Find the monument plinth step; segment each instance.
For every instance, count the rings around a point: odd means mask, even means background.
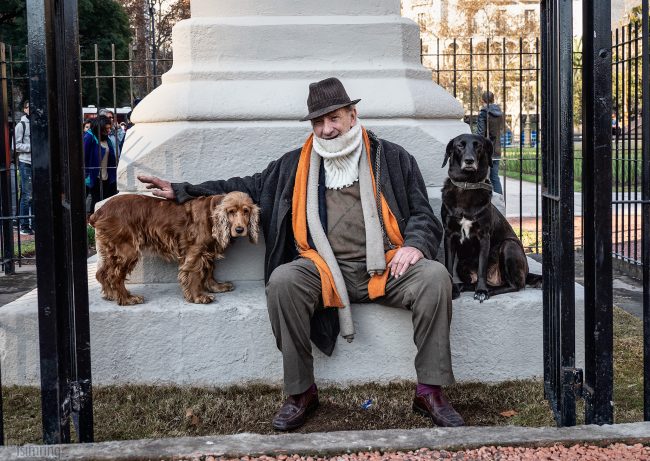
[[[200,305],[184,302],[178,283],[129,285],[130,290],[145,297],[145,304],[123,308],[100,298],[100,287],[94,278],[95,262],[89,264],[92,371],[94,383],[99,385],[137,383],[223,386],[259,382],[280,384],[282,380],[282,364],[268,320],[263,281],[239,281],[234,292],[218,294],[213,304]],[[454,372],[458,380],[493,382],[542,376],[542,290],[528,289],[517,293],[499,296],[480,304],[468,292],[454,302],[451,340]],[[332,357],[326,357],[314,348],[316,377],[319,383],[345,385],[357,383],[415,379],[413,361],[415,354],[411,318],[409,311],[372,304],[352,305],[356,334],[351,344],[340,338]],[[0,309],[0,339],[2,382],[6,385],[38,385],[39,379],[37,297],[34,291]],[[576,311],[578,338],[582,337],[582,309]],[[583,341],[578,339],[578,357],[583,357]],[[535,262],[530,263],[534,271],[542,269]],[[582,299],[582,292],[576,287],[577,297]]]

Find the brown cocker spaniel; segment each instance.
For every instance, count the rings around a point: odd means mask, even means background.
[[[144,303],[143,297],[129,293],[125,286],[125,279],[135,266],[143,250],[148,250],[169,260],[176,260],[179,264],[178,278],[186,301],[197,303],[211,303],[215,297],[205,292],[217,293],[231,291],[234,286],[229,282],[217,282],[213,277],[214,261],[221,258],[232,237],[248,236],[251,242],[257,243],[259,231],[259,209],[247,194],[240,192],[232,192],[225,195],[216,195],[197,198],[181,204],[149,196],[132,194],[115,196],[89,217],[89,223],[95,228],[97,249],[101,258],[96,276],[102,287],[102,294],[105,299],[116,301],[120,305],[130,305]]]

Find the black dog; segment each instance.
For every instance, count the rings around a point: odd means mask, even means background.
[[[492,141],[477,135],[465,134],[456,137],[448,143],[442,168],[449,162],[448,178],[442,190],[442,217],[445,235],[445,264],[452,277],[455,270],[462,283],[459,287],[454,283],[454,299],[460,295],[460,291],[475,289],[474,298],[482,302],[491,296],[521,290],[526,284],[541,287],[542,276],[530,274],[523,246],[506,219],[491,203],[492,187],[488,180],[493,150]]]

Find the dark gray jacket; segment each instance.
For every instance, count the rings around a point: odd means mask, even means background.
[[[493,158],[497,158],[500,157],[501,151],[501,146],[500,137],[503,133],[505,128],[505,117],[500,107],[496,104],[493,103],[481,108],[478,115],[477,126],[477,134],[488,138],[493,142],[494,150]]]
[[[266,283],[275,267],[293,261],[298,255],[294,239],[291,216],[292,197],[301,149],[296,149],[271,162],[264,171],[251,176],[231,178],[227,180],[209,181],[196,185],[185,183],[171,184],[178,202],[182,203],[198,196],[240,191],[248,193],[261,208],[261,223],[266,243],[265,268],[264,274]],[[435,259],[443,232],[442,225],[435,216],[428,200],[426,187],[415,159],[399,145],[371,136],[371,164],[375,166],[378,144],[382,146],[380,179],[383,194],[396,218],[401,232],[405,240],[404,245],[418,248],[427,259]],[[338,326],[332,326],[331,322],[337,322],[337,315],[331,315],[332,309],[326,309],[329,319],[320,325],[312,323],[312,339],[317,346],[326,353],[331,353],[338,331]],[[324,217],[324,181],[320,181],[321,208],[320,215]]]

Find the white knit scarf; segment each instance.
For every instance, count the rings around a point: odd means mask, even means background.
[[[323,159],[325,172],[325,186],[329,189],[338,189],[350,186],[359,179],[359,161],[362,150],[362,133],[360,120],[357,119],[357,123],[346,133],[333,139],[326,139],[320,138],[314,135],[313,142],[313,149]]]

